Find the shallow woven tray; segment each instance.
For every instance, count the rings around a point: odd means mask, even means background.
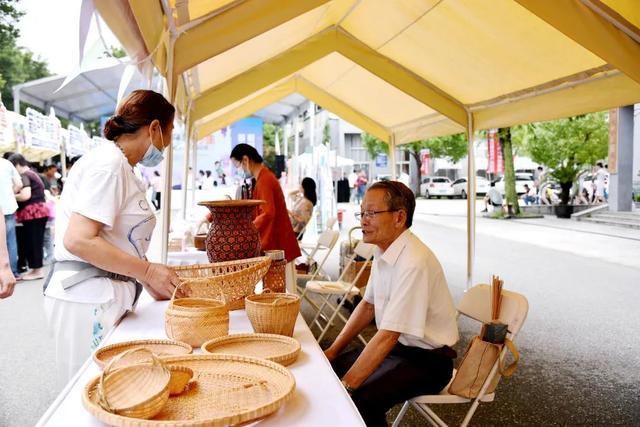
[[[293,338],[281,335],[253,333],[255,334],[235,334],[217,338],[204,343],[201,347],[204,353],[217,354],[230,354],[263,358],[280,364],[286,366],[296,361],[298,357],[301,347],[298,341]]]
[[[161,358],[167,366],[178,365],[192,369],[194,373],[193,381],[186,391],[179,395],[170,398],[163,410],[152,420],[135,419],[112,414],[101,408],[96,402],[96,387],[99,377],[94,378],[85,386],[82,398],[84,407],[100,421],[112,426],[141,427],[151,426],[212,427],[232,425],[262,418],[276,411],[293,395],[295,388],[295,379],[288,369],[268,360],[242,356],[214,354],[206,355],[187,355]]]
[[[185,343],[173,340],[159,339],[148,339],[146,340],[139,340],[117,343],[100,348],[95,351],[93,355],[93,360],[102,368],[114,357],[128,350],[135,348],[145,348],[149,350],[157,356],[172,356],[188,354],[192,353],[192,347]],[[145,359],[145,354],[138,355],[134,354],[127,360],[132,363]]]

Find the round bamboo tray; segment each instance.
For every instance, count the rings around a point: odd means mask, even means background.
[[[175,290],[165,312],[165,331],[168,337],[181,341],[193,346],[199,346],[208,340],[228,334],[229,324],[229,315],[226,303],[217,299],[203,298],[185,298],[175,299],[176,293],[183,285],[179,285]]]
[[[222,292],[230,310],[244,309],[244,297],[255,294],[255,285],[261,280],[268,270],[271,262],[268,256],[231,261],[187,266],[170,266],[181,279],[183,286],[183,295],[191,297],[214,298]]]
[[[252,295],[245,298],[245,307],[247,315],[255,332],[285,335],[291,337],[293,334],[297,317],[300,309],[300,297],[294,294],[280,293],[273,293],[263,292],[262,294]]]
[[[231,354],[244,356],[259,357],[265,359],[287,366],[296,361],[298,357],[301,347],[298,341],[292,338],[280,335],[272,334],[235,334],[214,339],[203,344],[201,348],[203,352],[211,354]]]
[[[144,419],[152,418],[162,410],[169,398],[169,387],[171,374],[162,362],[149,350],[142,348],[133,348],[115,357],[106,365],[104,370],[97,380],[96,391],[97,402],[101,408],[109,413],[118,414],[128,417]],[[119,362],[134,353],[144,353],[151,358],[151,364],[148,360],[144,363],[128,364],[123,367],[117,367]]]
[[[232,355],[208,354],[210,355],[187,355],[162,358],[162,362],[170,368],[175,365],[183,366],[193,370],[194,376],[191,387],[179,395],[170,397],[162,411],[152,420],[135,419],[107,412],[98,405],[96,389],[99,378],[94,378],[85,386],[82,397],[84,407],[100,421],[111,426],[124,427],[157,427],[161,426],[184,427],[219,427],[244,423],[264,417],[276,411],[288,400],[292,397],[295,390],[295,379],[289,370],[273,362],[262,359]]]
[[[117,343],[105,346],[96,350],[93,355],[94,362],[102,368],[113,358],[128,350],[138,348],[144,348],[150,351],[157,356],[169,356],[187,354],[192,353],[192,346],[182,342],[172,340],[158,339],[147,339],[145,340],[136,340]],[[139,353],[135,353],[126,359],[132,363],[136,363],[145,358],[145,356]]]

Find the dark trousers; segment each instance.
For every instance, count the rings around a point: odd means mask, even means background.
[[[23,221],[21,227],[17,227],[18,253],[19,258],[18,262],[18,266],[24,268],[28,265],[31,269],[41,268],[43,265],[43,252],[44,234],[47,221],[47,217],[36,219]]]
[[[156,210],[159,210],[161,205],[161,193],[159,192],[155,192],[153,196],[153,198],[152,202]]]
[[[387,356],[377,370],[353,393],[352,398],[366,424],[368,427],[387,426],[386,412],[394,406],[416,396],[424,394],[435,394],[442,390],[448,383],[452,376],[453,370],[453,359],[444,355],[415,347],[409,347],[398,343]],[[342,378],[350,368],[359,356],[362,350],[358,349],[341,354],[332,362],[332,366],[337,375]]]

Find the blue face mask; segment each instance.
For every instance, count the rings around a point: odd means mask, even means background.
[[[154,145],[151,139],[151,143],[144,156],[140,162],[143,166],[150,167],[154,167],[160,164],[164,158],[162,152]],[[161,137],[162,145],[164,148],[164,145],[162,133],[160,133]]]

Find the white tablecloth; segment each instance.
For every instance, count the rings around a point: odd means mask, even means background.
[[[259,426],[360,426],[364,424],[355,406],[334,373],[304,320],[298,316],[293,337],[301,343],[302,350],[297,361],[288,367],[296,378],[296,390],[294,396],[277,412],[259,422]],[[37,426],[104,426],[82,407],[81,394],[85,385],[101,371],[92,360],[88,360],[38,422]],[[127,316],[104,341],[103,345],[137,339],[166,338],[164,330],[164,311],[168,302],[152,301],[148,294],[143,293],[136,312]],[[243,310],[230,312],[230,333],[253,332],[250,323]]]

